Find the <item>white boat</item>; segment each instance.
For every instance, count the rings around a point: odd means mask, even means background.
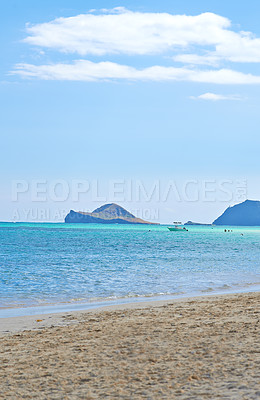
[[[174,222],[174,226],[170,227],[167,228],[171,231],[184,232],[189,230],[186,227],[182,226],[181,222]]]

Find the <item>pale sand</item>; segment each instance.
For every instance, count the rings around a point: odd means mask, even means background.
[[[126,305],[99,310],[27,317],[0,319],[1,328],[0,365],[0,399],[9,399],[154,399],[260,399],[260,312],[259,307],[260,293],[243,294],[195,298],[186,300]]]

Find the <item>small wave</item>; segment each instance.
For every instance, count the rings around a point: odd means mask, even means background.
[[[215,290],[211,287],[208,288],[204,289],[201,290],[202,294],[203,293],[213,292]]]

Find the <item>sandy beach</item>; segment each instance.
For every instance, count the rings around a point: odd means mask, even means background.
[[[212,296],[160,302],[140,303],[109,307],[96,310],[1,319],[0,373],[1,399],[145,399],[260,399],[260,292],[247,294]]]

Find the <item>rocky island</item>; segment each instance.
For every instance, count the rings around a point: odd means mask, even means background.
[[[188,225],[199,226],[211,226],[214,224],[201,223],[190,221],[186,221],[188,222],[184,223],[184,226]]]
[[[250,226],[260,226],[260,201],[247,200],[243,202],[232,207],[228,207],[221,216],[216,219],[213,224],[217,225]]]
[[[65,218],[65,223],[89,223],[112,224],[140,224],[159,225],[154,223],[146,221],[136,217],[132,214],[122,207],[114,203],[106,204],[96,209],[92,213],[78,211],[78,212],[71,210]]]

